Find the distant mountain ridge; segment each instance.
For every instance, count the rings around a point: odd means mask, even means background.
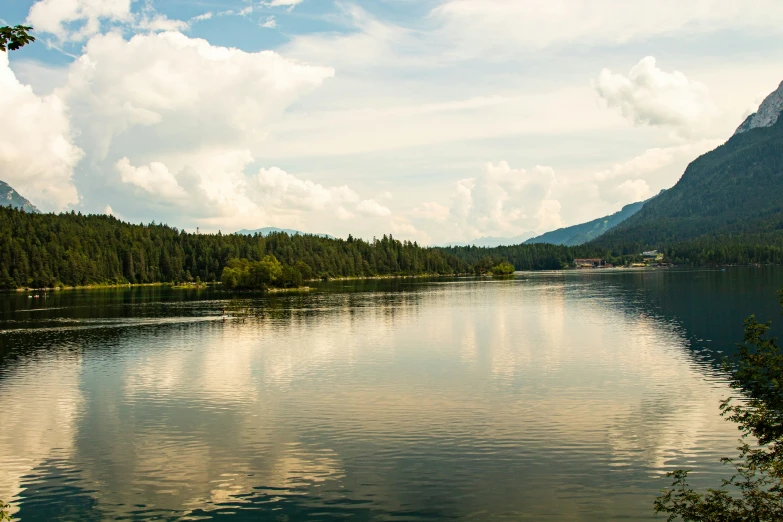
[[[740,238],[755,235],[760,243],[767,243],[764,234],[783,235],[783,119],[776,110],[783,107],[783,83],[777,90],[766,98],[755,115],[748,118],[727,142],[691,162],[676,185],[645,205],[639,212],[593,242],[597,245],[610,247],[626,251],[662,247],[684,241],[721,237]]]
[[[0,180],[0,205],[13,208],[17,208],[32,213],[41,213],[39,209],[28,200],[20,195],[11,187],[6,183]]]
[[[252,235],[259,234],[263,236],[266,236],[273,233],[285,233],[289,235],[311,235],[333,239],[335,238],[327,234],[323,234],[317,233],[313,234],[291,229],[284,229],[273,227],[264,227],[262,228],[252,230],[244,229],[237,231],[236,234],[245,235]]]
[[[491,248],[502,246],[509,246],[522,244],[535,234],[532,232],[525,232],[523,234],[511,237],[506,237],[484,236],[465,242],[451,242],[444,245],[446,247],[471,246]]]
[[[542,243],[569,246],[577,246],[588,242],[599,237],[618,225],[638,212],[645,205],[646,201],[642,201],[626,205],[619,211],[613,214],[590,221],[582,224],[561,228],[527,240],[524,244],[531,244]]]

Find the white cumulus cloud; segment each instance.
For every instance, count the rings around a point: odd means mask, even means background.
[[[107,154],[117,134],[122,133],[126,144],[148,151],[161,148],[170,151],[200,150],[216,143],[231,144],[237,148],[258,147],[268,132],[266,125],[289,104],[333,75],[334,70],[323,67],[313,67],[290,61],[271,51],[249,53],[236,49],[210,45],[206,40],[191,38],[175,31],[158,34],[139,34],[127,41],[115,33],[93,37],[86,45],[84,54],[72,66],[64,93],[73,110],[74,119],[84,139],[98,156]]]
[[[118,33],[99,34],[89,39],[80,57],[70,65],[62,85],[47,97],[36,96],[30,88],[19,83],[8,66],[7,55],[0,52],[0,102],[6,131],[0,146],[0,164],[6,180],[45,209],[61,210],[80,201],[76,185],[96,208],[112,207],[131,219],[194,221],[204,228],[264,224],[289,219],[292,224],[313,212],[338,213],[344,205],[359,202],[360,196],[347,186],[326,186],[297,177],[274,167],[249,172],[251,164],[263,156],[266,138],[289,105],[333,76],[332,68],[310,66],[287,59],[272,51],[251,53],[219,46],[175,32],[138,34],[127,40]]]
[[[20,83],[9,67],[8,54],[0,51],[0,113],[2,117],[2,138],[0,142],[0,170],[3,180],[44,210],[61,210],[70,205],[78,202],[78,194],[72,180],[74,168],[83,156],[83,151],[74,145],[66,106],[61,98],[55,94],[39,97],[27,86]]]
[[[617,208],[626,204],[643,200],[666,188],[673,186],[682,175],[687,165],[702,154],[717,147],[724,140],[706,139],[670,147],[648,149],[636,156],[626,161],[618,163],[606,169],[593,173],[592,189],[601,200],[611,203]]]
[[[603,69],[594,84],[596,91],[609,107],[619,109],[623,116],[635,124],[657,126],[662,125],[672,127],[687,134],[696,131],[705,129],[718,112],[707,87],[700,83],[689,79],[680,71],[666,72],[657,67],[655,57],[649,56],[644,58],[632,68],[627,76]]]
[[[626,180],[614,189],[617,194],[618,199],[624,202],[635,202],[642,201],[652,196],[654,194],[646,181],[642,179],[636,179],[634,180]]]
[[[382,217],[391,215],[391,210],[372,199],[362,200],[356,207],[356,210],[360,213],[369,216],[373,216]]]
[[[321,210],[331,207],[335,207],[343,203],[356,201],[360,198],[357,193],[345,185],[337,187],[326,187],[308,180],[303,180],[276,167],[267,169],[261,168],[257,176],[257,183],[254,200],[266,207],[309,210]]]
[[[413,217],[432,220],[438,222],[445,222],[449,216],[449,208],[435,201],[428,201],[430,202],[425,202],[412,210],[411,214]]]
[[[129,158],[123,158],[117,162],[116,167],[121,177],[122,182],[138,186],[148,192],[167,199],[174,199],[186,197],[186,193],[180,185],[175,177],[162,162],[153,162],[146,166],[136,167],[130,164]]]
[[[459,181],[452,197],[452,204],[450,210],[450,223],[457,228],[457,234],[464,238],[471,238],[481,235],[517,235],[531,230],[543,231],[558,227],[562,222],[560,216],[561,204],[551,196],[556,183],[556,178],[553,168],[544,166],[537,166],[529,172],[524,169],[513,169],[505,160],[496,164],[488,163],[479,177]]]
[[[415,241],[422,245],[431,244],[431,237],[425,232],[416,228],[415,226],[403,219],[398,219],[391,220],[390,227],[395,239],[400,240]]]
[[[342,206],[339,206],[336,211],[336,215],[339,220],[343,221],[347,221],[351,220],[355,218],[355,214],[349,211]]]
[[[313,67],[286,59],[271,51],[253,53],[218,46],[175,32],[137,35],[128,40],[116,33],[95,36],[87,42],[82,56],[71,65],[65,85],[55,92],[68,104],[78,145],[86,152],[85,175],[104,179],[100,186],[112,186],[112,174],[118,182],[148,194],[133,208],[124,208],[124,201],[109,202],[130,218],[133,212],[143,213],[148,204],[157,216],[162,211],[176,212],[178,216],[211,219],[219,216],[254,221],[266,214],[265,206],[288,206],[292,209],[324,208],[326,200],[357,202],[360,198],[347,188],[326,188],[288,176],[284,171],[269,169],[252,178],[246,170],[263,151],[264,143],[274,122],[292,102],[320,85],[334,74],[331,68]],[[93,182],[84,189],[93,190]]]
[[[128,22],[132,20],[131,7],[131,0],[40,0],[31,7],[27,20],[36,30],[52,34],[61,40],[69,39],[74,40],[80,40],[98,33],[101,28],[101,21],[122,22]]]
[[[600,181],[644,175],[656,172],[677,162],[678,168],[682,170],[682,165],[694,159],[700,155],[718,146],[723,140],[699,140],[699,141],[671,147],[647,149],[641,154],[625,162],[615,164],[611,168],[596,172],[594,176],[596,180]]]

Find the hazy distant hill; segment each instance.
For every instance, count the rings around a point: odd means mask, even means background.
[[[40,213],[39,209],[33,205],[30,201],[20,195],[11,187],[6,183],[0,180],[0,205],[3,206],[22,209],[27,212]]]
[[[758,112],[747,119],[726,143],[694,160],[674,187],[647,203],[639,212],[593,243],[597,245],[616,247],[625,251],[650,246],[657,246],[704,237],[729,236],[736,238],[753,234],[783,233],[783,118],[778,118],[783,98],[783,83],[779,88],[763,102]]]
[[[525,242],[527,244],[544,243],[569,246],[574,246],[583,244],[599,237],[636,213],[644,206],[645,201],[630,204],[625,206],[619,211],[611,215],[596,219],[586,223],[558,229],[530,239]]]
[[[302,232],[297,230],[289,229],[284,229],[273,227],[266,227],[252,230],[243,229],[236,232],[238,234],[246,235],[250,235],[259,234],[263,236],[266,236],[272,233],[285,233],[289,235],[308,235],[308,233]],[[310,234],[316,236],[334,239],[334,237],[326,234]]]
[[[465,242],[453,242],[443,245],[447,247],[466,246],[472,246],[493,248],[500,246],[508,246],[522,244],[535,234],[532,232],[527,232],[520,235],[511,237],[504,237],[484,236]]]

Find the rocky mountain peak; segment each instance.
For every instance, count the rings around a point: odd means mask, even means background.
[[[14,189],[4,182],[0,181],[0,206],[6,206],[15,208],[19,208],[27,212],[34,213],[40,213],[40,211],[31,203],[26,199],[17,193]]]
[[[775,124],[783,108],[783,81],[777,89],[765,98],[759,107],[758,111],[748,116],[744,122],[739,126],[735,132],[736,135],[758,127],[769,127]]]

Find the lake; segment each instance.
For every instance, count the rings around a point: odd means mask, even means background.
[[[518,274],[510,279],[412,279],[325,283],[309,294],[269,296],[162,287],[58,292],[33,300],[22,294],[0,294],[0,495],[22,520],[442,520],[656,520],[651,506],[658,491],[669,484],[664,473],[683,466],[694,470],[693,485],[715,485],[730,472],[718,459],[736,454],[738,430],[719,416],[719,401],[730,394],[719,363],[742,338],[742,319],[751,313],[781,323],[775,290],[783,286],[783,268],[732,268],[721,270],[600,270]]]

